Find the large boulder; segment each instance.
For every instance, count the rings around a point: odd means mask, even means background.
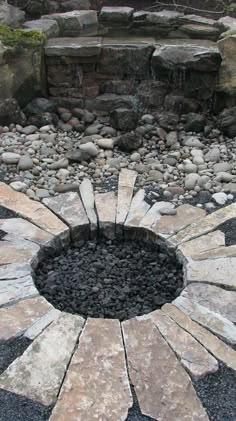
[[[0,99],[0,125],[3,126],[7,125],[7,126],[12,123],[23,125],[26,123],[26,118],[24,114],[21,110],[17,101],[13,98],[8,98],[10,99]]]
[[[62,11],[65,12],[76,10],[86,10],[90,9],[90,1],[88,0],[65,0],[67,1],[63,1],[60,6]]]
[[[236,137],[236,107],[231,107],[233,108],[226,109],[219,115],[218,120],[219,125],[223,133],[227,136],[231,138]]]
[[[0,0],[0,24],[5,24],[13,28],[17,28],[21,26],[21,25],[24,21],[25,17],[25,15],[24,11],[20,10],[20,9],[9,4],[2,0]]]
[[[129,131],[134,130],[137,126],[139,116],[137,112],[131,109],[122,108],[118,108],[118,109],[113,110],[110,115],[110,123],[113,128],[123,131]]]
[[[46,14],[49,13],[50,9],[50,0],[32,0],[28,1],[24,0],[10,0],[9,3],[12,3],[21,9],[25,11],[28,16],[32,18],[37,18],[41,16],[42,14]]]
[[[90,10],[74,10],[69,12],[61,13],[55,13],[47,15],[42,16],[43,19],[52,19],[57,21],[61,31],[61,35],[67,37],[73,36],[77,36],[85,34],[96,31],[98,23],[97,20],[97,12]]]
[[[220,51],[223,58],[223,61],[220,69],[219,74],[218,90],[226,92],[230,94],[235,94],[236,90],[236,53],[235,55],[236,49],[236,27],[235,29],[235,34],[226,37],[219,41],[218,42],[218,46]]]

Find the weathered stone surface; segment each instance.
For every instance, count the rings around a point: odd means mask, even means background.
[[[50,419],[52,421],[64,421],[70,418],[76,420],[101,420],[109,419],[109,421],[125,420],[128,414],[128,410],[132,405],[132,398],[130,390],[125,360],[125,355],[119,321],[118,320],[98,319],[88,319],[80,339],[79,345],[72,359],[56,405]]]
[[[121,7],[117,6],[119,7],[103,7],[99,15],[99,20],[105,22],[110,22],[115,23],[113,22],[122,23],[127,23],[129,22],[134,11],[134,9],[130,7]]]
[[[219,314],[214,312],[203,306],[197,303],[182,296],[178,296],[173,302],[174,305],[184,312],[193,320],[205,327],[213,333],[220,337],[222,339],[233,345],[236,345],[236,326],[230,321],[224,317]]]
[[[50,39],[47,43],[45,47],[45,54],[48,56],[58,56],[81,57],[91,57],[98,56],[101,50],[102,38],[98,37],[80,37],[76,38],[60,38]]]
[[[220,314],[226,318],[236,324],[236,292],[232,291],[228,291],[213,285],[198,283],[194,283],[189,285],[182,291],[181,295],[184,297],[194,301],[201,305],[206,307],[210,310]]]
[[[141,221],[151,206],[144,200],[145,196],[145,190],[141,188],[136,194],[132,200],[130,208],[127,217],[125,221],[125,227],[138,227]]]
[[[102,46],[101,53],[98,60],[97,67],[97,72],[116,76],[116,78],[122,79],[128,76],[139,80],[143,78],[149,79],[150,73],[150,61],[152,53],[154,49],[154,40],[147,40],[146,42],[141,38],[130,38],[124,39],[120,38],[114,39],[104,38]]]
[[[201,236],[201,235],[206,234],[214,230],[221,224],[232,218],[234,218],[236,214],[236,202],[226,207],[219,209],[213,213],[210,214],[203,218],[199,221],[195,222],[188,227],[184,229],[179,233],[175,236],[170,239],[171,244],[176,245]]]
[[[41,16],[44,19],[51,19],[57,21],[60,28],[60,32],[62,36],[68,36],[68,37],[72,36],[81,35],[85,34],[91,30],[93,31],[97,29],[97,15],[96,11],[90,11],[82,10],[80,11],[76,10],[63,13],[55,13],[48,15]]]
[[[94,111],[103,111],[109,113],[113,110],[117,108],[122,108],[122,107],[130,109],[134,109],[133,108],[136,103],[135,97],[132,95],[121,95],[110,93],[104,93],[106,94],[99,95],[94,98],[90,98],[85,101],[85,105],[88,110]]]
[[[167,238],[175,234],[183,229],[187,226],[199,220],[206,214],[205,210],[193,206],[191,205],[185,204],[180,206],[176,209],[177,211],[176,215],[170,215],[162,216],[160,220],[153,226],[153,231],[161,237]]]
[[[175,206],[171,203],[165,202],[156,202],[148,211],[142,219],[139,225],[140,227],[145,228],[150,228],[154,225],[160,220],[161,216],[160,210],[164,208],[168,208],[173,209],[174,207]]]
[[[171,348],[180,359],[181,363],[188,372],[196,378],[199,379],[204,377],[208,374],[216,372],[218,369],[218,365],[217,360],[213,357],[188,333],[180,327],[168,316],[162,310],[158,310],[138,318],[144,320],[150,320],[156,325],[160,332]]]
[[[207,349],[218,359],[222,361],[229,367],[236,370],[236,352],[222,341],[214,335],[197,323],[191,320],[185,313],[180,310],[175,306],[171,304],[165,304],[161,309],[168,315],[180,326],[187,331],[193,336]]]
[[[92,184],[90,180],[85,178],[81,183],[80,186],[80,193],[83,204],[90,222],[90,231],[91,237],[97,236],[96,235],[98,227],[97,217],[94,209],[95,203],[94,193]]]
[[[15,301],[36,296],[40,294],[39,293],[34,284],[32,277],[28,275],[17,279],[5,280],[0,280],[0,306],[10,304]]]
[[[236,279],[234,275],[236,270],[236,257],[229,257],[227,258],[221,258],[205,260],[193,261],[193,260],[186,265],[185,273],[185,277],[187,284],[194,282],[204,282],[217,285],[221,285],[230,287],[236,289]]]
[[[204,252],[209,250],[213,250],[218,247],[225,246],[225,236],[223,232],[221,231],[214,231],[214,232],[207,234],[193,240],[188,241],[179,245],[177,249],[177,252],[181,259],[186,258],[194,258],[194,256],[198,253]]]
[[[215,249],[207,250],[202,252],[196,253],[192,256],[193,260],[211,260],[221,258],[225,258],[236,257],[236,246],[234,245],[230,246],[224,247],[226,246],[216,247]]]
[[[40,32],[44,34],[49,38],[55,37],[59,36],[60,29],[58,24],[56,20],[37,19],[37,20],[28,21],[24,22],[23,27],[29,30],[34,30]]]
[[[182,25],[179,29],[184,33],[186,33],[190,38],[203,39],[211,40],[215,41],[219,39],[220,32],[218,28],[210,25],[202,24],[193,24],[189,23],[189,24]]]
[[[221,62],[221,57],[216,43],[206,41],[199,43],[197,43],[192,40],[177,40],[172,41],[166,40],[158,45],[157,45],[152,57],[152,67],[154,75],[158,75],[158,72],[169,71],[174,71],[177,65],[183,68],[200,72],[217,72]]]
[[[130,208],[131,203],[133,195],[133,191],[135,183],[137,176],[137,172],[126,169],[122,169],[119,176],[118,187],[118,194],[117,209],[116,222],[117,226],[122,226],[124,223]]]
[[[19,264],[10,263],[2,266],[0,266],[0,280],[14,280],[17,278],[19,278],[27,276],[31,274],[32,270],[30,264],[25,263]]]
[[[132,319],[122,323],[125,345],[127,354],[129,373],[132,384],[134,385],[142,414],[153,418],[160,421],[167,421],[171,420],[180,421],[193,421],[208,420],[206,413],[201,404],[192,385],[191,381],[185,370],[181,366],[174,353],[167,344],[154,324],[146,320]]]
[[[0,204],[5,207],[15,212],[24,218],[28,220],[33,223],[40,228],[54,235],[58,235],[62,241],[68,242],[69,237],[69,228],[64,224],[51,212],[42,204],[31,200],[25,195],[16,191],[12,190],[9,186],[4,183],[0,183]]]
[[[24,337],[29,338],[27,339],[33,340],[42,333],[45,328],[49,325],[56,319],[58,318],[61,313],[60,311],[54,308],[51,310],[34,323],[28,328],[24,334]]]
[[[116,212],[117,200],[114,192],[109,192],[107,193],[95,194],[95,201],[99,224],[99,228],[104,236],[110,239],[115,238],[115,228]]]
[[[5,232],[12,235],[16,236],[18,239],[22,238],[29,241],[34,242],[39,245],[44,245],[52,243],[54,238],[50,233],[43,230],[39,228],[35,225],[21,218],[12,218],[10,219],[0,219],[0,229]]]
[[[37,256],[40,249],[38,245],[32,242],[22,240],[18,240],[14,237],[9,241],[5,240],[6,236],[3,241],[0,241],[0,266],[4,265],[13,264],[20,264],[27,263],[33,265],[31,266],[36,266],[38,262]]]
[[[0,7],[0,23],[3,24],[7,25],[11,27],[16,28],[20,27],[22,22],[24,21],[25,15],[24,11],[23,11],[18,8],[11,5],[6,2],[1,2]]]
[[[82,203],[77,193],[73,192],[69,192],[67,193],[61,194],[55,197],[47,198],[43,199],[43,203],[58,216],[70,227],[72,239],[74,241],[83,240],[89,238],[89,221]]]
[[[45,405],[51,405],[56,399],[69,362],[77,340],[83,325],[84,321],[80,316],[76,316],[66,313],[62,313],[62,315],[47,328],[27,349],[22,356],[16,359],[0,377],[0,387],[11,392],[18,394],[37,401]]]
[[[20,334],[26,330],[29,326],[41,317],[50,310],[53,308],[44,298],[40,297],[35,298],[31,298],[26,300],[20,301],[14,305],[0,309],[0,339],[5,340]]]
[[[223,61],[219,71],[219,75],[218,88],[219,89],[226,92],[230,94],[234,93],[236,89],[236,74],[235,67],[236,63],[235,56],[234,52],[236,47],[236,33],[235,35],[236,28],[236,24],[232,33],[222,39],[218,41],[219,50],[223,58]]]

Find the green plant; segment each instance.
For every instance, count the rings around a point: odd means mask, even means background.
[[[0,40],[4,45],[13,46],[19,45],[19,44],[24,46],[24,45],[28,46],[42,43],[46,40],[46,36],[40,32],[38,31],[30,31],[19,29],[13,29],[4,24],[0,24]]]

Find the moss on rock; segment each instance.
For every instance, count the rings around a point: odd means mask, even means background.
[[[25,46],[29,46],[41,44],[45,41],[46,41],[46,36],[40,32],[38,31],[31,30],[13,29],[4,24],[0,24],[0,41],[3,45],[12,46],[21,45]]]

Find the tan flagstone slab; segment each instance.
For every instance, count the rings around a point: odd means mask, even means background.
[[[13,235],[19,239],[20,238],[37,243],[39,245],[44,245],[49,244],[53,242],[54,236],[48,232],[39,228],[35,225],[21,218],[12,218],[10,219],[0,219],[0,229],[9,234]]]
[[[89,238],[89,221],[85,210],[80,198],[76,192],[67,192],[54,197],[47,198],[43,199],[43,203],[52,211],[59,217],[70,227],[72,239],[74,241],[84,240]]]
[[[88,178],[84,178],[80,185],[80,193],[82,201],[90,223],[90,233],[92,238],[96,237],[97,233],[98,225],[97,216],[95,212],[95,199],[94,195],[93,186],[91,182]]]
[[[118,187],[117,211],[116,218],[116,222],[117,226],[122,226],[124,223],[128,214],[133,196],[133,192],[135,183],[137,176],[137,172],[130,170],[126,169],[122,169],[119,176]]]
[[[12,280],[30,275],[32,271],[30,264],[26,263],[14,264],[8,264],[1,266],[0,267],[0,281],[5,280]]]
[[[132,406],[132,398],[128,378],[121,332],[119,320],[99,319],[88,319],[79,341],[79,345],[72,359],[56,405],[49,420],[52,421],[63,421],[74,420],[78,421],[107,420],[111,421],[126,420],[129,408]]]
[[[191,320],[187,315],[174,305],[170,304],[165,304],[161,309],[176,322],[180,326],[188,332],[194,337],[208,350],[218,359],[222,361],[230,368],[236,370],[236,352],[229,346],[222,341],[216,336],[203,327],[197,323]]]
[[[236,202],[230,205],[220,209],[208,215],[197,222],[195,222],[189,226],[184,229],[175,236],[174,236],[169,240],[172,245],[179,245],[179,244],[201,236],[210,232],[216,229],[220,225],[228,220],[232,219],[232,218],[236,217]]]
[[[61,316],[45,329],[43,333],[39,335],[20,357],[15,360],[0,377],[0,388],[26,397],[37,401],[48,406],[55,402],[69,362],[77,340],[82,328],[84,321],[80,316],[76,316],[66,313],[62,313]]]
[[[236,324],[236,292],[232,291],[228,291],[222,288],[213,285],[200,283],[193,283],[189,285],[182,291],[181,296],[185,297],[198,303],[208,308],[208,309],[220,314],[229,320]]]
[[[144,189],[140,189],[135,195],[133,199],[132,200],[130,208],[127,217],[125,221],[125,227],[138,227],[141,221],[148,211],[150,207],[150,205],[144,200],[145,196],[145,191]]]
[[[193,376],[198,379],[204,378],[208,374],[216,372],[218,369],[218,361],[208,353],[205,348],[200,345],[192,336],[180,327],[168,316],[162,310],[158,310],[138,318],[144,320],[151,320],[157,327],[164,338],[179,358],[184,368]]]
[[[0,309],[0,340],[6,340],[10,338],[18,335],[22,333],[37,320],[53,308],[43,297],[37,296],[39,297],[22,300],[11,306],[5,307]]]
[[[22,299],[33,297],[39,295],[39,293],[34,284],[32,277],[28,274],[27,276],[15,279],[0,281],[0,306],[11,304],[13,302],[18,301]]]
[[[202,260],[223,258],[230,257],[236,257],[236,245],[232,245],[230,246],[226,246],[228,247],[223,246],[210,250],[197,253],[193,254],[192,259],[195,260]]]
[[[184,312],[193,320],[205,327],[213,333],[220,337],[222,339],[233,345],[236,345],[236,326],[230,321],[224,317],[219,314],[214,312],[203,306],[197,303],[182,296],[178,296],[173,302],[174,305]]]
[[[139,225],[140,227],[145,228],[150,228],[159,221],[161,217],[160,210],[164,208],[168,208],[172,209],[174,208],[174,204],[166,202],[162,201],[164,202],[156,202],[148,211],[142,219]]]
[[[43,332],[45,328],[49,325],[56,319],[60,316],[61,312],[62,311],[56,310],[58,309],[53,308],[39,319],[35,322],[25,331],[24,336],[25,337],[31,340],[33,340]]]
[[[193,256],[197,254],[198,253],[205,252],[220,247],[225,246],[225,236],[223,232],[219,231],[216,231],[202,236],[198,238],[188,241],[179,245],[177,249],[177,253],[181,256],[187,258],[189,257],[194,258]]]
[[[131,382],[134,386],[142,414],[153,418],[159,421],[204,421],[209,419],[194,389],[190,378],[167,343],[163,338],[156,327],[151,321],[132,319],[122,323],[122,326],[128,362],[129,374]]]
[[[236,257],[230,257],[226,258],[209,259],[205,260],[197,261],[192,260],[186,265],[185,272],[185,277],[187,284],[194,282],[205,282],[210,284],[226,286],[231,288],[236,289]]]
[[[116,214],[117,200],[114,192],[95,194],[95,203],[98,216],[99,228],[105,237],[111,239],[115,238],[115,226]]]
[[[176,215],[168,215],[162,216],[158,222],[154,224],[152,228],[154,232],[163,238],[168,238],[173,235],[182,230],[189,225],[201,219],[206,214],[205,210],[193,206],[188,204],[184,204],[175,209],[177,211]]]
[[[3,241],[0,241],[0,266],[4,265],[13,264],[27,263],[35,266],[37,263],[37,257],[40,247],[36,244],[32,242],[23,240],[18,240],[12,237],[10,241],[5,240],[6,236]]]
[[[24,194],[16,191],[4,183],[0,182],[0,205],[1,205],[17,213],[17,214],[33,223],[40,228],[54,235],[59,235],[62,241],[68,241],[69,237],[69,229],[64,223],[51,212],[42,204],[38,202],[34,201],[30,199]]]

